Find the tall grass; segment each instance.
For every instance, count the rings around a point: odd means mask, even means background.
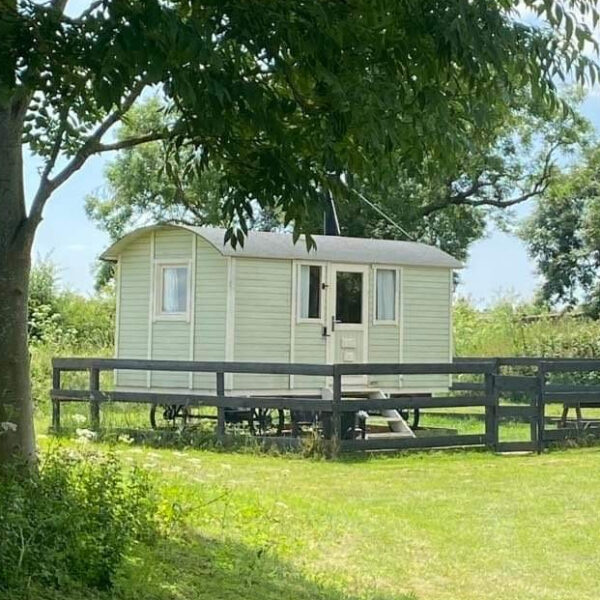
[[[502,300],[485,311],[478,310],[466,300],[462,299],[454,304],[454,350],[456,356],[529,356],[591,358],[600,356],[600,322],[589,318],[565,315],[557,318],[546,312],[542,312],[530,305],[516,305],[508,300]]]

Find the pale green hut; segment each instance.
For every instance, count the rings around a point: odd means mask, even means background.
[[[176,226],[153,226],[135,230],[110,247],[101,257],[117,264],[117,308],[116,357],[179,360],[323,363],[451,362],[452,358],[452,315],[453,271],[463,265],[436,247],[411,242],[314,235],[317,249],[309,253],[302,239],[294,245],[291,235],[283,233],[250,232],[243,248],[234,249],[224,243],[223,229]],[[226,389],[240,394],[265,393],[319,393],[327,383],[320,377],[236,374],[227,376]],[[117,387],[130,390],[213,391],[214,374],[152,373],[118,371]],[[448,376],[401,376],[345,377],[344,389],[390,393],[432,393],[448,389]]]

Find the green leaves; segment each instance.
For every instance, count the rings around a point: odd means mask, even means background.
[[[370,1],[309,0],[300,3],[287,0],[182,0],[166,3],[159,0],[106,0],[81,17],[69,17],[31,0],[19,0],[15,11],[1,21],[0,56],[4,57],[0,97],[16,99],[38,91],[42,96],[29,108],[34,117],[25,139],[40,156],[50,156],[57,143],[64,154],[77,155],[85,147],[90,132],[121,104],[139,82],[159,86],[166,101],[178,111],[170,141],[184,153],[190,168],[219,174],[225,220],[243,232],[255,204],[282,213],[302,231],[311,212],[321,212],[320,189],[336,192],[333,175],[348,174],[377,179],[392,161],[401,160],[404,171],[417,178],[457,165],[466,149],[475,147],[502,123],[519,93],[554,108],[557,103],[554,78],[570,76],[582,81],[595,81],[598,65],[582,52],[596,46],[586,22],[598,20],[595,3],[583,0],[559,2],[529,0],[524,4],[539,13],[541,24],[517,18],[521,4],[511,0],[453,0],[440,6],[436,0]]]
[[[596,145],[588,149],[575,166],[557,176],[541,199],[522,232],[522,236],[544,279],[540,292],[542,299],[548,303],[574,306],[583,302],[597,318],[600,305],[600,280],[597,274],[600,257],[600,188],[598,184],[600,171],[600,148]]]

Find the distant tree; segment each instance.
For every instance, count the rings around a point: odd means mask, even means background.
[[[600,145],[595,145],[588,149],[574,167],[563,171],[552,183],[537,203],[535,210],[523,228],[521,233],[543,279],[539,295],[542,302],[555,306],[562,304],[569,307],[583,304],[586,310],[596,317],[600,316]]]
[[[35,450],[27,342],[27,303],[32,242],[50,196],[94,155],[167,138],[174,151],[188,149],[187,165],[201,173],[207,170],[219,174],[224,221],[234,225],[228,236],[234,243],[242,240],[252,203],[282,212],[300,235],[305,214],[321,209],[323,190],[344,194],[339,175],[350,172],[358,178],[387,168],[391,156],[411,172],[432,172],[442,164],[454,164],[464,149],[502,121],[516,91],[527,87],[536,100],[556,104],[555,79],[571,74],[580,81],[597,76],[598,67],[583,51],[595,41],[583,17],[599,20],[594,0],[533,0],[371,1],[308,0],[304,2],[245,0],[94,0],[78,15],[65,14],[66,0],[0,0],[0,202],[0,423],[14,423],[0,434],[0,462],[20,453],[34,462]],[[146,88],[159,86],[175,117],[167,130],[152,130],[141,136],[111,140],[108,131],[125,117]],[[22,146],[26,145],[44,161],[30,207],[24,202]],[[536,12],[541,22],[526,22],[515,12],[525,6]]]

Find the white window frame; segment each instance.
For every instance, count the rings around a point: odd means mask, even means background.
[[[373,275],[372,279],[373,283],[373,294],[372,319],[373,325],[384,325],[399,326],[399,315],[401,308],[401,300],[400,295],[401,291],[400,287],[401,269],[396,267],[383,265],[373,266]],[[377,271],[386,270],[395,272],[395,299],[394,297],[395,317],[393,320],[383,320],[377,319]]]
[[[185,321],[190,322],[191,318],[192,284],[192,260],[156,260],[154,263],[155,274],[154,281],[154,321]],[[167,268],[181,268],[184,267],[187,269],[187,289],[186,308],[185,312],[175,313],[166,313],[161,310],[162,305],[163,287],[163,271]]]
[[[325,284],[327,275],[326,270],[326,265],[323,263],[311,261],[302,261],[296,263],[296,321],[298,324],[307,323],[315,323],[324,324],[325,320],[325,298],[326,300],[324,284]],[[301,268],[304,266],[315,266],[321,268],[321,277],[319,293],[320,293],[319,299],[320,317],[301,317],[301,299],[302,295],[301,282]]]

